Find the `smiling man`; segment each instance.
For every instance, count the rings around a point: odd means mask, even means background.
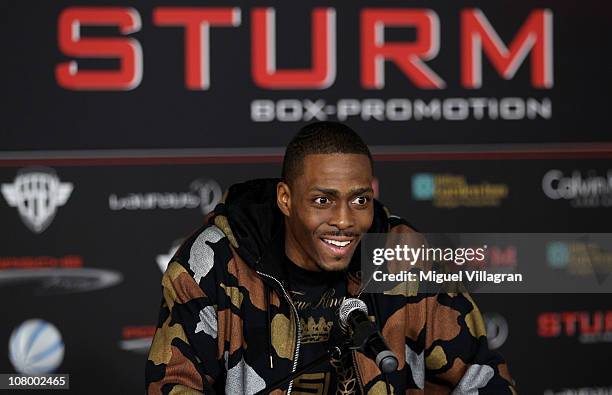
[[[298,139],[295,145],[289,147],[289,156],[284,167],[283,178],[284,182],[279,182],[277,188],[278,206],[284,215],[287,232],[285,233],[286,251],[288,258],[299,267],[312,271],[341,271],[347,268],[361,236],[369,230],[373,220],[372,161],[367,151],[362,154],[352,153],[322,153],[306,154],[305,148],[292,148],[300,143]]]
[[[468,294],[425,294],[411,295],[361,294],[359,243],[365,233],[413,232],[406,222],[390,215],[372,195],[372,158],[367,147],[358,135],[344,124],[320,122],[305,126],[290,142],[286,151],[281,179],[254,180],[232,186],[224,199],[207,218],[206,225],[189,237],[172,259],[163,277],[163,297],[159,320],[146,367],[146,389],[149,394],[217,393],[252,394],[261,391],[323,354],[338,338],[337,310],[345,297],[361,297],[392,351],[400,358],[396,372],[383,374],[374,362],[357,351],[315,366],[283,387],[283,392],[297,394],[447,394],[510,394],[515,392],[506,366],[498,355],[488,351],[482,316]]]

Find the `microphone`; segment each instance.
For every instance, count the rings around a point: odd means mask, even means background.
[[[366,304],[361,300],[354,298],[346,298],[340,307],[338,312],[341,327],[345,330],[350,329],[348,332],[352,342],[361,352],[374,361],[383,373],[390,373],[396,370],[398,366],[398,360],[396,355],[390,350],[381,334],[377,329],[373,322],[368,318],[368,312]]]

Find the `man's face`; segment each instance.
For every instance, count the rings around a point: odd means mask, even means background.
[[[338,271],[346,269],[362,236],[371,226],[373,219],[372,171],[369,159],[365,154],[314,154],[305,156],[302,174],[292,181],[290,186],[280,182],[277,191],[278,205],[286,216],[286,253],[291,260],[305,269],[320,271]]]

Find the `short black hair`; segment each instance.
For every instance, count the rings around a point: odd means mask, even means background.
[[[289,184],[298,176],[301,174],[303,162],[306,155],[313,154],[333,154],[337,153],[352,154],[362,154],[368,157],[372,166],[373,164],[372,156],[366,144],[356,132],[346,125],[336,122],[325,121],[309,124],[300,129],[298,133],[294,136],[287,146],[283,162],[282,173],[282,180]]]

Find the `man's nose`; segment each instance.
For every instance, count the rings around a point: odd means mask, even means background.
[[[354,223],[352,212],[348,204],[341,204],[336,206],[333,212],[332,217],[330,221],[330,225],[337,227],[340,231],[352,227]]]

